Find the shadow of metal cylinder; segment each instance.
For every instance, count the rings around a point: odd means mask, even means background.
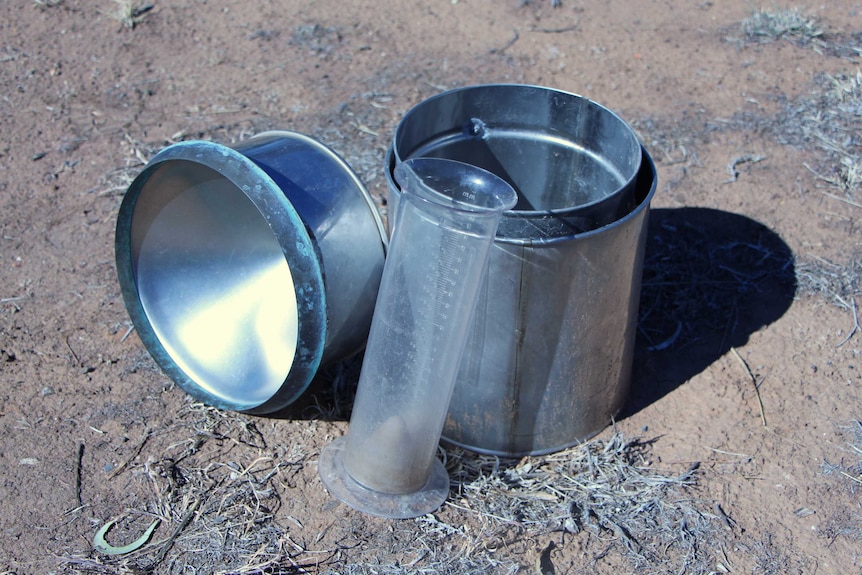
[[[361,350],[367,336],[385,257],[386,237],[378,212],[364,186],[341,158],[317,141],[294,132],[266,132],[231,147],[204,141],[181,142],[165,148],[151,160],[129,187],[118,214],[115,247],[119,280],[126,306],[144,345],[163,370],[190,395],[215,407],[258,413],[276,412],[295,400],[307,388],[321,364],[340,360]]]

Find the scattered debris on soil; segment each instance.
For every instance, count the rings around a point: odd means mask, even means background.
[[[801,9],[797,7],[782,9],[756,9],[752,15],[741,22],[741,29],[747,42],[767,43],[785,39],[800,45],[804,45],[812,42],[824,34],[816,18],[804,15]]]

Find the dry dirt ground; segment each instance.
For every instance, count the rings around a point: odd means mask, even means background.
[[[862,2],[842,0],[813,5],[757,5],[751,1],[615,0],[501,0],[439,0],[378,3],[368,0],[155,0],[0,0],[0,486],[0,572],[13,573],[706,573],[862,573],[862,335],[859,328],[862,199],[860,155]],[[332,501],[317,476],[320,448],[346,431],[350,384],[356,382],[357,361],[329,368],[293,413],[267,418],[219,411],[194,402],[159,371],[130,327],[114,271],[113,232],[119,202],[130,180],[154,152],[179,139],[210,139],[229,144],[266,129],[294,129],[333,146],[358,172],[384,210],[383,156],[394,129],[407,109],[443,89],[485,82],[534,83],[582,94],[611,108],[634,126],[658,165],[659,187],[653,203],[631,402],[615,424],[582,447],[536,460],[502,461],[446,450],[453,486],[449,501],[435,514],[403,522],[370,518]],[[131,554],[108,556],[93,549],[94,535],[108,520],[119,520],[106,537],[115,546],[134,540],[157,518],[161,521],[148,545]]]

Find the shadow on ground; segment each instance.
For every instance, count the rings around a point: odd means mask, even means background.
[[[651,211],[646,250],[631,394],[620,418],[636,413],[678,387],[735,347],[745,346],[750,335],[780,318],[792,304],[796,290],[794,257],[790,249],[779,236],[761,223],[741,215],[707,208],[678,208]]]
[[[361,368],[364,352],[361,352],[355,356],[329,366],[325,366],[320,369],[308,389],[293,402],[278,412],[264,415],[268,417],[283,419],[320,419],[330,421],[348,421],[350,415]]]

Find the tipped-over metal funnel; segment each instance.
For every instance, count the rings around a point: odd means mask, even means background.
[[[260,413],[277,411],[296,399],[308,386],[321,363],[341,359],[360,350],[366,339],[383,266],[386,234],[372,200],[354,173],[334,152],[310,138],[293,132],[266,132],[232,147],[201,141],[176,143],[157,154],[130,186],[119,211],[116,235],[116,256],[120,284],[128,311],[144,344],[163,370],[188,393],[216,407]]]

